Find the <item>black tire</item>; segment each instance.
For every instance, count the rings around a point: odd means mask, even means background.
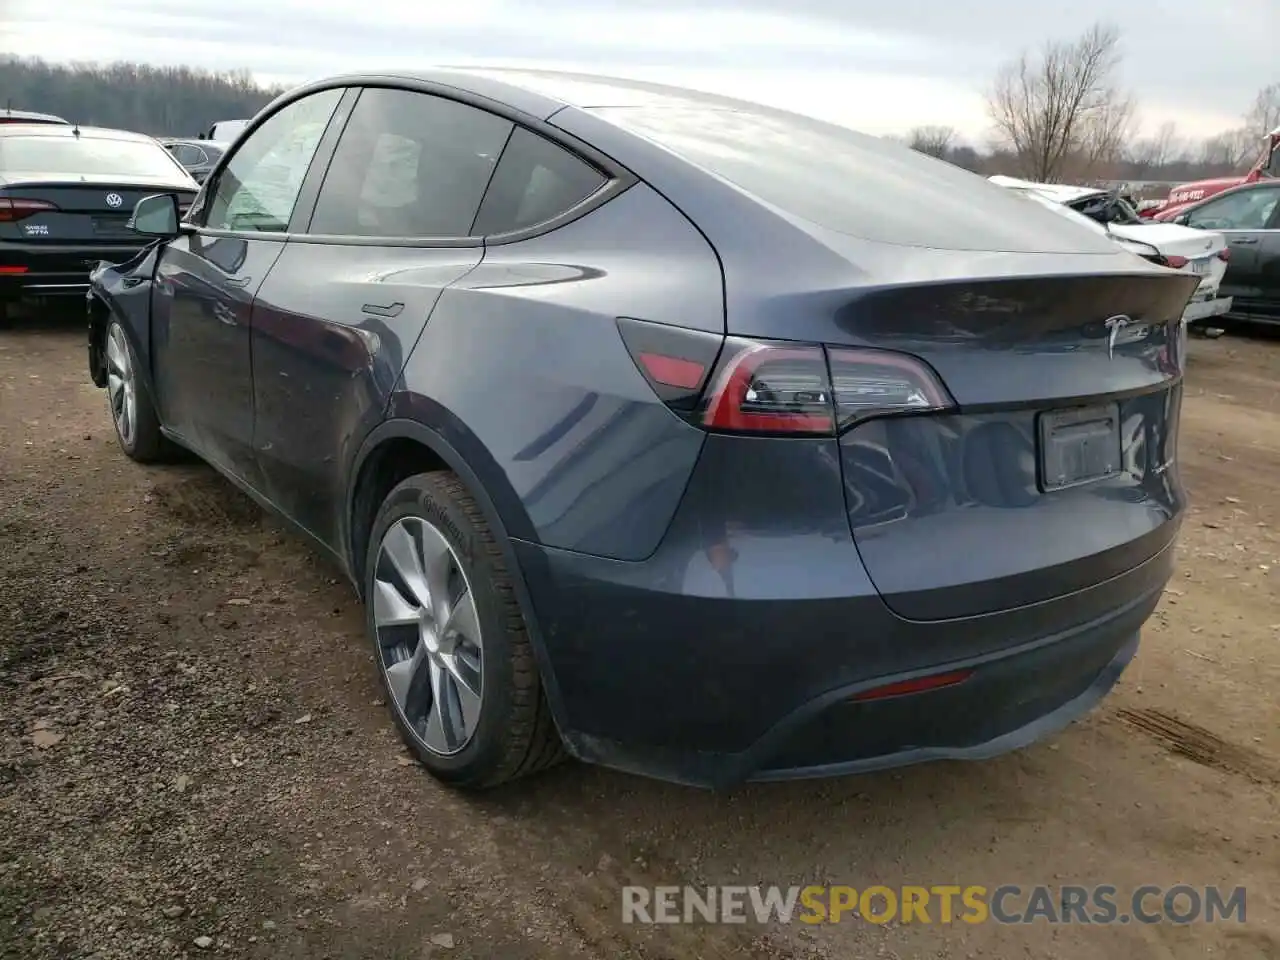
[[[145,380],[138,372],[138,360],[130,340],[116,320],[109,324],[104,341],[104,352],[112,339],[114,331],[119,330],[123,348],[128,354],[128,360],[133,369],[134,397],[134,427],[130,438],[123,434],[115,413],[111,391],[107,389],[108,409],[119,445],[124,453],[134,461],[145,464],[169,461],[175,457],[178,448],[162,434],[158,417]]]
[[[397,485],[382,502],[371,530],[364,574],[366,622],[387,706],[404,741],[432,775],[451,786],[472,790],[488,789],[548,768],[565,759],[564,747],[546,700],[535,655],[502,550],[476,502],[460,479],[449,471],[416,474]],[[385,669],[374,616],[374,592],[380,549],[385,535],[404,518],[423,520],[435,528],[449,544],[472,592],[483,645],[481,673],[482,696],[474,734],[458,752],[446,755],[431,750],[410,725],[396,703]]]
[[[12,314],[13,309],[11,304],[4,302],[0,302],[0,329],[6,329],[11,326]]]

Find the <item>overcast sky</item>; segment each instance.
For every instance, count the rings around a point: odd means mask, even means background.
[[[1050,37],[1072,38],[1099,17],[1122,28],[1125,48],[1124,81],[1137,93],[1147,127],[1173,119],[1186,134],[1205,135],[1236,125],[1258,88],[1280,80],[1280,0],[1076,0],[1060,6],[1040,0],[473,0],[0,0],[0,50],[54,60],[121,59],[225,69],[246,67],[265,81],[290,83],[360,68],[472,63],[552,66],[679,83],[798,109],[875,133],[902,132],[917,124],[950,124],[977,141],[987,133],[982,94],[999,63]]]

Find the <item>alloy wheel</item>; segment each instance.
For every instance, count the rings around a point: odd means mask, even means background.
[[[137,420],[136,378],[131,355],[124,333],[117,324],[113,324],[109,332],[106,351],[108,368],[108,393],[112,417],[122,442],[127,448],[134,442]]]
[[[481,633],[474,596],[455,551],[437,528],[419,517],[405,517],[391,526],[380,541],[373,581],[371,602],[380,663],[397,710],[422,745],[433,754],[447,756],[460,752],[474,736],[480,715],[483,694]]]

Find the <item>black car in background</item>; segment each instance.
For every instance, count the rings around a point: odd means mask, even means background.
[[[158,191],[176,194],[181,208],[190,204],[199,187],[178,162],[153,138],[123,131],[56,124],[15,124],[0,124],[0,323],[6,321],[13,305],[26,298],[84,294],[90,269],[102,260],[121,262],[133,256],[149,242],[129,227],[135,202]]]
[[[173,138],[162,138],[160,142],[199,184],[203,182],[229,146],[225,143],[198,139]]]
[[[1229,318],[1280,325],[1280,180],[1263,180],[1221,192],[1181,212],[1172,221],[1177,224],[1220,232],[1227,238],[1231,255],[1220,289],[1221,295],[1234,297]]]
[[[23,124],[53,124],[70,125],[68,121],[55,115],[7,108],[0,115],[0,124],[18,123]]]

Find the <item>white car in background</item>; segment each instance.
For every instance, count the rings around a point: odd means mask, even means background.
[[[1140,218],[1132,207],[1115,193],[1097,188],[1031,182],[996,174],[989,178],[992,182],[1028,195],[1112,238],[1126,248],[1152,262],[1198,276],[1200,284],[1184,312],[1183,323],[1222,332],[1209,321],[1230,311],[1233,299],[1217,295],[1231,254],[1224,234]]]

